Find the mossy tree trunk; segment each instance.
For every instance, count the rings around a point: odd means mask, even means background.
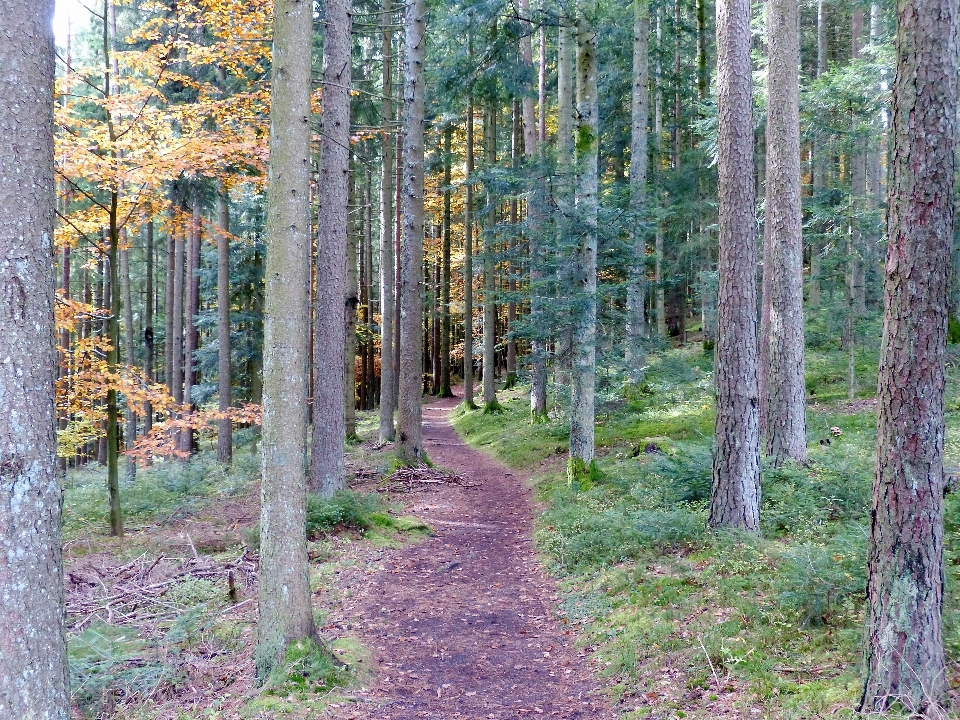
[[[573,270],[573,285],[577,295],[572,318],[571,406],[570,413],[569,476],[574,480],[586,479],[585,473],[593,462],[594,450],[596,333],[599,153],[599,101],[597,91],[597,33],[595,24],[598,7],[597,0],[581,0],[577,5],[577,120],[575,150],[576,181],[575,198],[577,222],[581,229]]]

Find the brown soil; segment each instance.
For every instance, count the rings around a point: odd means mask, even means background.
[[[337,717],[378,720],[428,718],[501,719],[534,716],[569,718],[612,718],[615,714],[607,707],[583,652],[578,652],[553,609],[557,589],[539,564],[531,539],[532,515],[530,492],[505,467],[463,444],[448,421],[459,400],[451,399],[424,406],[424,444],[430,460],[478,485],[472,488],[448,483],[428,492],[406,496],[410,503],[406,511],[427,521],[435,532],[428,541],[384,554],[381,568],[348,603],[346,611],[363,643],[374,650],[377,667],[374,681],[354,694],[359,703],[348,710],[342,707]]]

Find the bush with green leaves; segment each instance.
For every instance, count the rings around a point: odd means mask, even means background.
[[[778,567],[777,596],[780,606],[795,614],[800,625],[841,624],[855,614],[862,604],[866,586],[866,530],[858,525],[852,525],[823,543],[810,542],[792,546],[783,553]]]

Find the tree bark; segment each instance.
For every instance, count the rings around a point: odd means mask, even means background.
[[[258,603],[258,628],[255,661],[257,677],[261,685],[281,661],[288,643],[315,636],[308,568],[305,521],[308,360],[306,339],[310,329],[309,312],[310,215],[309,194],[311,55],[303,49],[311,47],[313,5],[299,0],[276,0],[275,6],[268,204],[264,310],[263,433],[261,500],[261,546]]]
[[[403,159],[400,320],[403,341],[401,349],[397,453],[400,460],[409,464],[421,463],[425,457],[422,438],[422,369],[423,363],[422,330],[424,280],[423,275],[424,177],[424,111],[425,93],[423,69],[425,53],[425,0],[409,0],[406,12]]]
[[[631,120],[631,144],[629,177],[630,195],[632,254],[628,275],[626,319],[626,362],[635,380],[642,381],[645,356],[643,344],[646,333],[645,303],[646,295],[646,233],[644,229],[646,199],[649,98],[648,91],[649,0],[634,0],[633,55],[633,78]]]
[[[810,279],[808,295],[808,304],[811,309],[816,309],[820,308],[822,285],[821,244],[816,238],[816,233],[811,241],[810,262]],[[827,60],[827,37],[826,0],[817,0],[817,79],[828,71]],[[819,202],[826,187],[826,159],[823,151],[815,141],[811,146],[812,162],[812,194],[814,202]]]
[[[474,231],[473,226],[473,201],[474,147],[474,113],[473,96],[471,92],[468,102],[466,118],[466,137],[464,227],[465,232],[464,239],[464,363],[463,367],[464,381],[464,404],[471,409],[475,408],[474,397],[474,386],[473,317],[474,311],[473,288],[474,279],[473,260]],[[470,55],[472,58],[472,35],[468,42]]]
[[[530,323],[533,329],[530,340],[530,361],[531,373],[530,408],[532,421],[538,423],[547,420],[547,350],[543,314],[544,250],[541,236],[542,228],[542,205],[545,195],[543,182],[538,180],[534,184],[527,203],[530,310]],[[538,78],[540,110],[539,125],[535,124],[534,106],[532,94],[524,98],[522,106],[523,122],[524,152],[528,163],[535,163],[540,157],[540,151],[545,140],[546,70],[545,28],[541,28]],[[521,52],[524,62],[532,65],[533,59],[531,36],[532,24],[526,20],[521,42]],[[529,16],[529,0],[520,0],[521,16]]]
[[[442,319],[440,355],[440,380],[438,396],[444,398],[453,396],[451,385],[451,315],[450,311],[452,231],[451,186],[452,143],[453,125],[448,125],[444,131],[444,165],[442,265],[441,290],[441,315]]]
[[[394,414],[396,407],[395,381],[397,368],[394,362],[396,283],[394,243],[394,148],[392,131],[393,115],[393,15],[392,0],[383,0],[382,38],[383,48],[383,83],[382,124],[384,129],[381,189],[380,258],[381,297],[381,386],[379,424],[379,438],[381,443],[392,442],[395,436]]]
[[[777,467],[788,459],[805,464],[807,457],[805,403],[804,324],[803,313],[803,254],[800,161],[799,80],[799,13],[797,0],[770,0],[768,7],[768,115],[766,135],[766,218],[765,222],[761,343],[764,363],[761,367],[761,428],[766,444],[766,453]]]
[[[167,247],[165,268],[164,297],[164,373],[165,383],[171,395],[174,395],[174,299],[175,295],[176,237],[175,224],[172,220],[167,235]]]
[[[715,376],[717,393],[717,412],[711,497],[708,523],[711,528],[735,528],[758,533],[760,491],[758,353],[756,318],[755,239],[755,195],[753,151],[751,37],[750,32],[751,7],[747,0],[721,0],[717,3],[719,196],[719,294]]]
[[[483,344],[482,376],[484,412],[495,412],[500,408],[496,393],[495,379],[496,373],[496,320],[497,316],[496,293],[495,235],[496,213],[496,201],[492,188],[488,185],[485,190],[488,210],[482,230],[483,248]],[[497,160],[497,119],[498,111],[496,100],[492,98],[488,100],[484,115],[484,132],[485,162],[487,170],[491,171]]]
[[[123,306],[123,340],[126,371],[132,373],[135,363],[135,354],[132,299],[129,260],[129,249],[124,241],[120,251],[120,278]],[[125,445],[128,449],[133,447],[137,433],[137,418],[129,401],[126,410],[124,439]],[[133,481],[136,474],[136,461],[128,456],[126,466],[126,481]]]
[[[146,268],[145,289],[146,301],[144,307],[144,375],[149,382],[154,382],[154,265],[154,224],[152,220],[147,223],[145,230],[146,240]],[[151,403],[147,400],[144,404],[144,434],[148,435],[152,431],[153,412]]]
[[[557,178],[556,201],[559,209],[557,226],[558,246],[563,249],[568,241],[574,205],[573,176],[574,147],[575,30],[565,22],[561,22],[558,32],[557,89]],[[571,323],[560,321],[555,343],[554,371],[555,381],[560,384],[568,381],[567,370],[570,366],[572,346]],[[557,277],[559,294],[564,300],[568,300],[572,285],[567,266],[561,264]]]
[[[320,170],[320,186],[323,190],[318,224],[314,350],[314,417],[310,474],[310,490],[327,498],[345,486],[344,442],[346,433],[344,410],[345,315],[350,155],[351,22],[351,0],[330,0],[326,7],[326,31],[324,43],[323,106]]]
[[[897,64],[892,91],[892,121],[885,306],[878,391],[879,414],[868,561],[867,614],[865,659],[866,673],[860,709],[863,713],[884,712],[898,704],[908,711],[926,717],[942,717],[940,706],[947,684],[942,635],[943,586],[944,398],[949,265],[954,227],[954,187],[958,60],[958,5],[948,0],[905,0],[898,4]]]
[[[225,186],[221,183],[218,189],[217,202],[218,227],[217,246],[218,257],[217,270],[217,296],[218,318],[217,322],[218,342],[218,408],[221,413],[226,413],[232,404],[231,389],[232,380],[231,369],[230,243],[229,239],[230,229],[229,194]],[[218,422],[217,462],[228,464],[232,461],[232,421],[228,418],[221,418]]]
[[[654,155],[656,159],[656,169],[655,181],[658,196],[662,197],[662,191],[660,187],[660,165],[663,160],[663,81],[662,56],[662,7],[657,6],[656,34],[657,40],[654,121]],[[654,249],[656,290],[655,295],[655,311],[657,327],[657,336],[663,340],[667,339],[666,308],[663,263],[665,249],[662,223],[658,222],[655,231]]]
[[[594,427],[598,219],[599,151],[599,101],[597,91],[597,35],[595,23],[598,6],[597,0],[580,0],[577,4],[577,25],[578,43],[577,66],[576,192],[577,219],[582,228],[576,254],[574,285],[578,296],[572,319],[573,337],[571,372],[570,444],[569,450],[568,477],[573,481],[584,481],[589,475],[594,456]]]
[[[5,358],[0,384],[5,410],[0,417],[0,597],[0,717],[36,720],[68,720],[70,713],[60,526],[62,491],[56,475],[55,401],[54,388],[57,360],[54,339],[54,284],[52,244],[55,211],[53,105],[54,65],[53,0],[16,0],[0,3],[0,67],[6,68],[0,77],[0,245],[4,251],[0,263],[0,297],[5,329],[0,335],[0,357]]]
[[[357,381],[356,372],[358,308],[360,304],[358,277],[359,250],[357,222],[352,223],[352,228],[348,220],[345,260],[346,269],[344,331],[345,342],[343,360],[344,393],[343,397],[344,417],[344,434],[346,438],[352,439],[356,437],[357,419]],[[357,206],[357,179],[355,169],[352,174],[352,200],[347,206]]]
[[[184,342],[184,380],[183,401],[193,409],[192,389],[198,382],[195,357],[199,342],[199,334],[197,326],[197,316],[199,309],[199,283],[201,224],[202,220],[199,188],[194,184],[191,189],[191,216],[189,230],[185,273],[186,299]],[[193,452],[195,443],[195,433],[191,428],[180,433],[180,451],[189,454]]]

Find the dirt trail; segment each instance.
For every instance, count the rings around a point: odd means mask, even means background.
[[[436,464],[463,475],[481,487],[444,486],[440,490],[412,495],[408,511],[428,521],[436,534],[426,542],[385,555],[383,566],[349,608],[365,644],[375,650],[377,678],[356,695],[361,702],[343,717],[394,720],[421,718],[486,720],[525,717],[612,718],[583,653],[578,654],[550,607],[557,591],[537,561],[531,538],[532,512],[529,492],[508,469],[464,444],[448,422],[457,398],[424,406],[424,437],[426,452]]]

